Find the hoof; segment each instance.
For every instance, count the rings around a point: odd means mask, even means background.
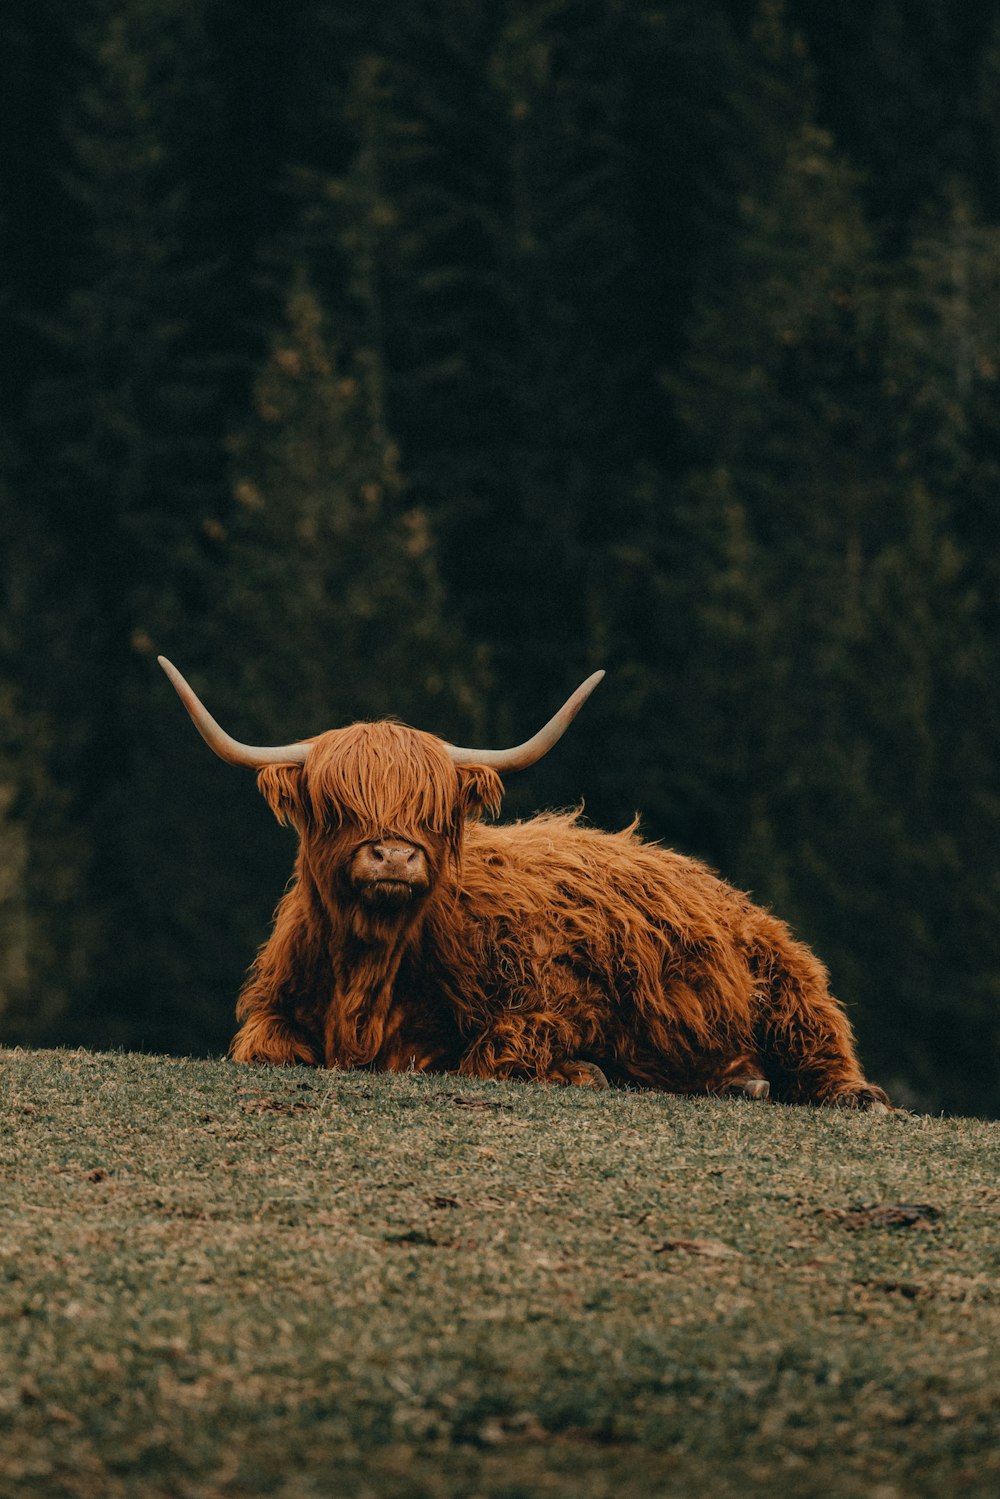
[[[833,1106],[868,1112],[873,1115],[887,1115],[893,1111],[887,1095],[883,1090],[873,1085],[865,1084],[858,1087],[848,1089],[834,1096],[830,1101]]]
[[[770,1097],[770,1085],[768,1081],[760,1076],[745,1076],[732,1079],[723,1090],[723,1096],[737,1096],[757,1100],[764,1100]]]
[[[606,1090],[610,1086],[604,1073],[596,1064],[579,1060],[573,1060],[554,1067],[547,1081],[575,1086],[588,1087],[595,1090]]]

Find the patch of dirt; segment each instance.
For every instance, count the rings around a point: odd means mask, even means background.
[[[460,1107],[475,1110],[500,1110],[510,1112],[513,1106],[502,1102],[475,1096],[456,1094],[444,1095],[446,1100]]]
[[[316,1105],[299,1099],[289,1099],[273,1095],[258,1095],[245,1099],[241,1104],[242,1113],[251,1114],[277,1113],[291,1114],[316,1110]]]
[[[877,1291],[891,1295],[897,1295],[909,1300],[922,1299],[932,1297],[935,1293],[931,1288],[911,1282],[899,1281],[889,1279],[859,1280],[858,1285],[869,1291]]]
[[[931,1204],[921,1203],[877,1203],[848,1209],[833,1208],[817,1210],[821,1216],[840,1222],[848,1229],[855,1230],[871,1227],[880,1228],[900,1228],[917,1227],[925,1229],[932,1228],[941,1215],[940,1210]]]
[[[671,1239],[666,1241],[653,1251],[655,1254],[680,1252],[712,1259],[741,1257],[741,1252],[721,1241],[710,1239]]]

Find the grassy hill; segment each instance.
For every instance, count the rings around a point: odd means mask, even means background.
[[[1000,1127],[985,1122],[895,1116],[887,1120],[763,1104],[404,1076],[282,1071],[130,1055],[0,1051],[3,1192],[0,1204],[0,1493],[79,1496],[492,1496],[835,1496],[887,1499],[1000,1493]]]

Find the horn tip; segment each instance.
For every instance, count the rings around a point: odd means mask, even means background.
[[[162,655],[158,655],[156,659],[162,669],[175,689],[183,698],[184,690],[188,685],[182,675],[169,659]]]

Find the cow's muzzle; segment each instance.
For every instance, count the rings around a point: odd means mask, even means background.
[[[366,901],[384,907],[403,906],[428,891],[430,881],[426,857],[422,849],[406,842],[386,839],[363,844],[355,853],[351,865],[351,881]]]

